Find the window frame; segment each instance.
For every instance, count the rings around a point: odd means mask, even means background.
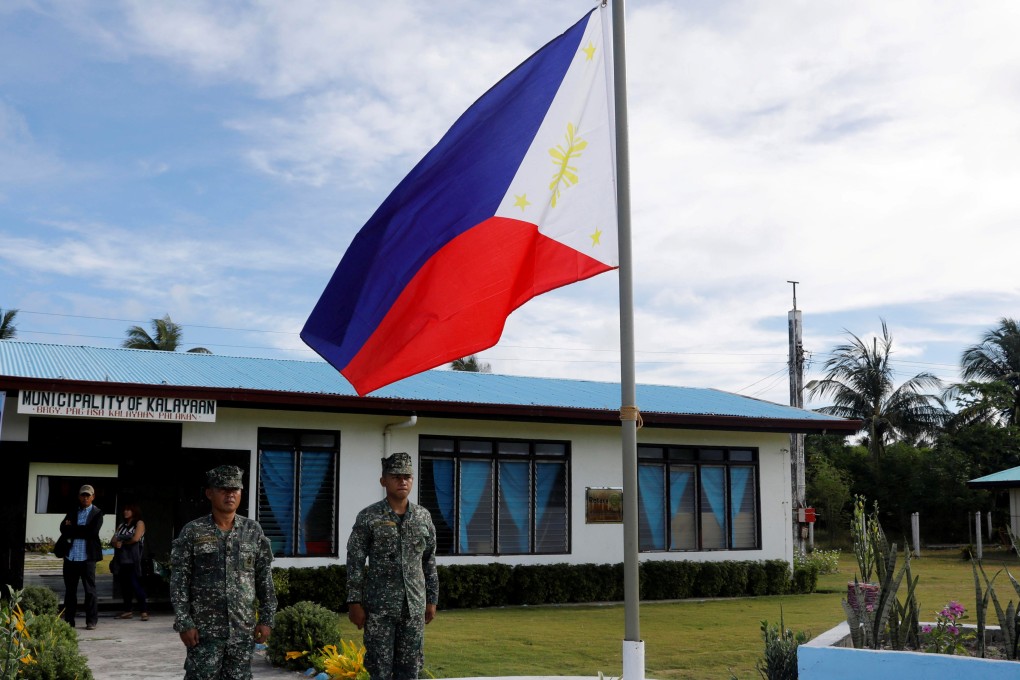
[[[567,555],[572,554],[571,461],[571,441],[565,440],[475,437],[450,435],[420,435],[419,440],[419,467],[427,460],[447,460],[453,462],[452,507],[454,522],[450,530],[453,534],[450,551],[436,551],[439,556],[494,556]],[[462,462],[474,462],[485,461],[490,462],[489,510],[493,519],[490,538],[492,551],[461,552],[458,538],[462,529],[461,494]],[[523,463],[528,463],[528,546],[526,551],[502,550],[500,544],[501,505],[500,500],[501,463]],[[560,463],[563,467],[563,504],[564,546],[562,550],[550,551],[539,551],[537,507],[538,466],[542,463]],[[439,451],[427,447],[428,442],[451,442],[451,451]],[[527,445],[527,452],[500,452],[500,445],[516,448]],[[562,453],[547,453],[538,451],[542,446],[562,447]],[[490,452],[477,451],[487,444]],[[419,484],[419,504],[423,489]],[[435,516],[436,512],[423,504]]]
[[[258,431],[256,491],[254,500],[256,520],[262,523],[264,485],[262,477],[264,452],[290,452],[293,466],[293,478],[291,482],[291,496],[294,504],[293,517],[288,528],[291,546],[290,552],[273,550],[274,558],[339,558],[340,547],[338,537],[339,515],[339,476],[341,441],[341,432],[336,430],[267,427],[259,427]],[[301,512],[303,459],[305,453],[331,453],[332,476],[323,480],[332,486],[330,531],[329,536],[330,548],[329,552],[301,553],[299,545],[303,517]],[[303,444],[303,439],[324,436],[333,438],[332,445]],[[289,439],[289,443],[279,443],[284,439]]]
[[[642,443],[638,445],[639,481],[641,467],[661,469],[659,477],[663,481],[661,514],[664,520],[662,529],[665,548],[646,548],[639,545],[639,552],[647,553],[759,551],[763,549],[762,534],[760,452],[757,447],[743,446],[703,446]],[[677,468],[693,468],[693,514],[696,539],[694,548],[673,548],[673,516],[668,510],[672,503],[669,475]],[[732,471],[739,468],[752,470],[754,501],[754,547],[734,547],[736,537],[732,511],[734,483]],[[704,513],[713,512],[713,508],[704,508],[703,468],[723,469],[724,512],[725,522],[725,547],[705,547]],[[641,502],[641,486],[638,482],[639,507]]]

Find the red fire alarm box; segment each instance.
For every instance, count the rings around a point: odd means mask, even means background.
[[[798,521],[801,523],[815,523],[816,519],[815,508],[807,507],[809,508],[802,508],[798,510]]]

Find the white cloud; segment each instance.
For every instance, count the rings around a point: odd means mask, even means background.
[[[723,3],[635,2],[629,3],[630,129],[639,376],[642,380],[743,389],[784,402],[785,314],[790,304],[789,279],[797,280],[810,349],[821,354],[844,339],[842,327],[864,334],[878,330],[878,316],[887,315],[901,357],[919,360],[951,345],[975,342],[974,330],[989,326],[1020,304],[1014,261],[1020,246],[1018,186],[1020,84],[1020,4],[999,2]],[[212,91],[231,104],[210,110],[243,146],[243,161],[281,188],[277,205],[226,221],[170,192],[164,196],[187,217],[94,216],[91,205],[69,201],[59,217],[32,205],[25,222],[49,214],[46,235],[1,233],[0,266],[38,280],[86,281],[103,295],[130,291],[123,304],[148,317],[171,305],[237,321],[237,327],[301,326],[302,312],[360,222],[470,103],[541,44],[579,17],[592,3],[505,2],[337,3],[321,0],[153,3],[136,0],[118,7],[102,3],[42,3],[45,18],[59,18],[98,49],[88,59],[149,66],[145,78],[174,78],[195,101]],[[511,317],[502,344],[484,354],[497,371],[617,379],[616,277],[609,275],[538,298]],[[0,109],[0,201],[13,202],[9,183],[64,173],[61,161],[33,136],[27,110],[5,99]],[[146,156],[134,166],[171,186],[187,170],[180,161]],[[245,193],[245,169],[229,168],[223,176]],[[292,336],[273,344],[290,347]]]

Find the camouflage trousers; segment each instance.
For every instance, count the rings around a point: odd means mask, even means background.
[[[416,679],[423,664],[424,618],[410,616],[405,602],[401,616],[377,616],[369,612],[364,629],[364,644],[366,649],[365,666],[372,680],[412,680]]]
[[[248,680],[252,679],[251,664],[254,647],[254,639],[249,636],[236,640],[231,640],[220,638],[204,638],[200,637],[198,646],[188,648],[185,664],[185,680]]]

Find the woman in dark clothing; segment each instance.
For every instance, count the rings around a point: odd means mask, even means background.
[[[141,614],[141,620],[145,621],[149,619],[146,595],[141,581],[142,573],[142,554],[145,525],[139,505],[131,503],[126,505],[123,510],[123,521],[117,528],[112,541],[115,552],[111,566],[118,580],[124,603],[124,612],[117,618],[128,619],[133,618],[132,599],[137,598]]]

